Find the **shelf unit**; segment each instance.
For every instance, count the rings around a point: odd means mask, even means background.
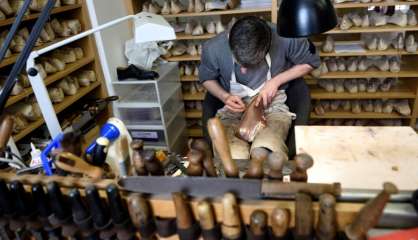
[[[49,86],[69,75],[73,74],[82,69],[94,70],[96,74],[96,81],[85,87],[80,87],[76,95],[70,96],[66,96],[62,102],[53,105],[56,114],[62,113],[69,107],[78,101],[85,97],[106,97],[106,90],[103,83],[103,76],[98,58],[96,56],[96,49],[92,37],[88,37],[68,45],[73,46],[81,47],[84,53],[84,57],[77,61],[66,65],[64,70],[48,75],[44,80],[45,86]],[[75,18],[79,20],[83,30],[90,29],[90,23],[88,18],[87,7],[84,0],[78,0],[77,4],[52,8],[51,19],[55,17],[59,19],[68,19]],[[43,117],[33,122],[29,122],[28,126],[18,133],[13,135],[13,141],[18,142],[31,136],[33,132],[45,124],[45,117]],[[21,101],[34,94],[34,90],[30,87],[24,89],[21,93],[15,96],[11,96],[6,103],[6,108]],[[0,69],[6,72],[10,65],[14,64],[20,54],[13,54],[12,56],[3,60],[0,64]],[[29,25],[39,17],[40,13],[31,13],[24,17],[21,27]],[[10,18],[0,21],[0,27],[1,31],[5,30],[14,22],[15,18]],[[34,48],[34,50],[38,50],[64,40],[66,38],[55,38],[57,39]],[[107,118],[107,113],[102,116]]]
[[[412,110],[412,117],[403,117],[397,114],[376,114],[368,113],[354,114],[347,112],[332,113],[321,116],[313,114],[310,116],[315,119],[344,118],[351,119],[355,118],[360,119],[370,118],[385,119],[401,118],[406,119],[407,124],[411,126],[415,125],[418,114],[418,64],[414,64],[418,58],[418,52],[409,53],[404,50],[400,51],[390,48],[388,50],[382,51],[373,51],[367,50],[363,52],[349,53],[345,52],[337,53],[335,52],[327,53],[319,51],[320,58],[329,57],[375,56],[397,56],[409,58],[406,61],[402,60],[403,65],[399,73],[383,72],[373,69],[363,72],[330,72],[321,76],[320,79],[373,78],[398,78],[407,83],[393,88],[390,92],[362,93],[351,94],[347,92],[341,93],[330,93],[316,86],[318,80],[310,76],[305,76],[305,80],[311,89],[311,96],[314,101],[322,99],[377,99],[381,98],[400,99],[409,99]],[[337,27],[326,33],[311,39],[319,49],[326,35],[332,35],[336,37],[336,44],[351,44],[355,43],[360,44],[359,35],[363,33],[411,32],[418,32],[418,26],[412,26],[400,27],[389,23],[388,25],[379,27],[369,27],[365,28],[353,27],[348,30],[342,30]],[[369,8],[373,6],[386,6],[405,5],[409,6],[414,10],[418,9],[418,1],[397,1],[388,1],[364,3],[351,2],[338,4],[334,4],[338,15],[351,11]],[[267,9],[254,9],[246,11],[240,9],[235,11],[218,11],[199,13],[182,13],[174,15],[162,15],[170,19],[177,17],[200,17],[216,15],[220,15],[224,16],[230,14],[267,12]],[[187,40],[196,41],[209,39],[215,35],[212,34],[206,34],[198,36],[187,35],[183,33],[177,33],[178,40]],[[183,55],[165,59],[168,61],[180,62],[199,61],[201,56],[193,56]],[[132,13],[141,11],[141,0],[127,0],[128,6]],[[200,101],[204,99],[204,94],[183,94],[184,101]],[[201,111],[186,109],[186,118],[191,119],[199,119],[202,115]],[[277,22],[277,13],[278,1],[272,1],[271,14],[272,22]],[[199,79],[195,76],[180,76],[180,81],[184,84],[191,84]],[[188,131],[190,136],[195,136],[199,134],[198,129],[192,129]]]

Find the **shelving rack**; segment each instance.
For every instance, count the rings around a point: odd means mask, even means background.
[[[319,116],[314,113],[310,114],[312,119],[403,119],[405,124],[411,126],[415,126],[418,116],[418,66],[416,63],[418,52],[409,53],[403,50],[401,51],[390,49],[383,51],[367,51],[356,53],[337,53],[335,52],[327,53],[320,51],[320,47],[326,36],[330,34],[334,36],[337,44],[345,44],[360,43],[360,34],[367,33],[408,32],[418,32],[418,26],[413,26],[399,27],[395,25],[385,25],[387,26],[362,28],[358,27],[353,27],[348,30],[342,30],[337,27],[319,36],[314,37],[311,39],[318,48],[320,57],[379,56],[402,56],[402,64],[401,71],[397,73],[376,71],[354,72],[332,72],[322,75],[320,79],[357,78],[397,78],[401,80],[401,84],[393,88],[388,92],[366,93],[361,93],[351,94],[346,92],[342,93],[330,93],[317,87],[317,80],[310,76],[305,76],[305,80],[311,89],[311,96],[313,101],[324,99],[408,99],[412,110],[411,116],[402,116],[396,113],[390,114],[364,113],[356,114],[342,111],[338,112],[329,113]],[[264,13],[269,14],[273,23],[277,23],[278,0],[271,0],[271,8],[252,8],[244,9],[239,7],[238,9],[223,11],[215,11],[199,13],[183,13],[172,15],[162,15],[168,18],[173,18],[186,17],[223,16],[243,14]],[[387,1],[364,3],[349,2],[347,3],[333,4],[339,16],[347,12],[359,10],[376,6],[387,6],[406,5],[417,12],[418,8],[418,1],[398,1]],[[177,33],[177,40],[203,41],[212,38],[215,34],[205,34],[198,36],[193,36],[182,33]],[[140,12],[143,1],[139,0],[125,0],[129,13],[135,13]],[[174,57],[167,58],[168,61],[180,62],[199,61],[201,56],[193,56],[183,55]],[[185,101],[202,101],[205,95],[200,93],[194,94],[184,93],[183,97]],[[202,115],[201,111],[195,110],[186,110],[186,119],[200,119]],[[189,84],[198,80],[198,76],[180,76],[180,81],[184,84]],[[189,137],[199,137],[202,133],[198,128],[188,128]]]
[[[57,115],[63,112],[69,107],[86,96],[93,97],[102,97],[106,96],[106,91],[103,82],[103,76],[98,59],[96,56],[96,49],[92,38],[86,38],[69,45],[83,48],[84,57],[77,61],[66,65],[64,70],[48,75],[44,80],[45,86],[49,86],[69,75],[75,73],[80,70],[93,70],[96,74],[96,81],[86,87],[80,87],[76,95],[70,96],[65,96],[63,101],[54,105],[55,112]],[[75,18],[79,20],[82,26],[82,31],[90,28],[86,4],[84,0],[79,0],[77,4],[65,6],[55,7],[51,12],[51,19],[55,17],[65,19]],[[13,135],[13,141],[18,142],[31,136],[33,132],[41,127],[45,122],[43,117],[33,122],[29,122],[28,126],[18,133]],[[34,94],[32,87],[24,89],[21,93],[15,96],[11,96],[6,103],[6,108],[21,101]],[[0,64],[0,70],[6,72],[10,65],[14,64],[19,54],[13,54],[12,56],[3,60]],[[31,25],[38,17],[40,13],[29,13],[24,19],[20,27]],[[8,18],[4,20],[0,20],[0,31],[6,30],[14,22],[15,18]],[[47,43],[35,48],[34,51],[51,45],[65,39],[66,38],[57,38],[53,41]]]

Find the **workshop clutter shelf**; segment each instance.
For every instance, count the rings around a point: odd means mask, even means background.
[[[227,29],[230,25],[237,17],[245,15],[255,15],[262,16],[266,19],[276,22],[277,14],[277,0],[263,0],[259,1],[251,0],[242,0],[239,5],[231,9],[217,10],[208,10],[197,12],[187,12],[188,2],[182,0],[181,3],[185,8],[183,12],[172,14],[160,14],[172,23],[176,31],[177,38],[175,42],[174,48],[179,44],[183,44],[180,54],[178,52],[174,55],[164,57],[168,62],[179,62],[183,63],[180,67],[191,64],[198,67],[198,63],[192,63],[200,60],[199,46],[204,41],[213,37],[218,33]],[[203,101],[205,92],[195,92],[193,88],[189,87],[191,82],[197,81],[198,76],[194,74],[194,67],[189,75],[183,74],[182,68],[180,71],[181,75],[180,80],[183,86],[183,98],[187,111],[191,110],[190,105],[197,105],[201,106],[201,102],[197,103],[196,101]],[[191,114],[185,113],[188,120],[188,135],[192,137],[202,137],[202,131],[196,125],[196,120],[201,113],[201,110],[191,109],[198,114]],[[144,5],[148,1],[136,0],[128,0],[127,3],[130,13],[137,13],[143,10]],[[163,6],[164,1],[155,1],[161,6]],[[195,49],[189,46],[195,44]],[[197,29],[202,26],[201,30]]]
[[[96,54],[95,46],[91,38],[84,38],[40,56],[36,60],[36,66],[43,78],[43,83],[54,100],[53,107],[56,115],[61,113],[77,102],[90,98],[99,98],[105,95],[102,83],[103,78]],[[38,50],[53,45],[90,28],[90,24],[88,20],[85,0],[75,1],[57,1],[57,5],[52,9],[51,14],[33,50]],[[13,140],[17,142],[25,139],[34,135],[34,131],[40,129],[48,116],[42,116],[35,95],[24,70],[19,76],[19,80],[14,90],[15,94],[9,98],[6,104],[6,111],[13,114],[17,122],[13,134]],[[38,6],[39,10],[32,9],[36,4],[34,0],[29,13],[25,17],[19,28],[18,33],[10,47],[8,55],[0,64],[2,74],[7,74],[11,67],[16,61],[22,49],[35,22],[40,15],[39,11],[43,6]],[[6,19],[0,20],[1,41],[3,41],[11,25],[15,21],[14,14],[7,15]],[[91,81],[87,80],[90,76]]]
[[[167,150],[171,152],[180,152],[185,147],[186,127],[186,123],[184,120],[184,107],[182,101],[181,85],[179,80],[178,63],[169,63],[160,66],[156,71],[158,72],[160,77],[156,80],[143,80],[139,81],[135,79],[120,81],[116,81],[112,82],[115,94],[121,97],[115,105],[115,115],[124,122],[134,139],[144,139],[147,148],[155,148]]]

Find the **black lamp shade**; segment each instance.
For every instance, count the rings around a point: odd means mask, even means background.
[[[337,24],[337,17],[331,0],[282,0],[278,14],[278,24],[277,31],[280,36],[291,38],[306,37],[328,31],[335,27]]]

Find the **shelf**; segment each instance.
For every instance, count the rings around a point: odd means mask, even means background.
[[[383,26],[375,27],[353,27],[347,30],[342,30],[338,28],[336,28],[325,33],[326,34],[335,34],[354,33],[368,33],[389,32],[393,32],[414,31],[418,31],[418,25],[416,26],[411,26],[401,27],[394,25],[389,25],[391,24]]]
[[[334,52],[326,53],[321,51],[319,54],[322,57],[335,57],[354,56],[380,56],[384,55],[389,56],[408,55],[418,55],[418,51],[411,53],[408,52],[404,50],[400,51],[399,51],[395,49],[390,49],[382,51],[374,50],[376,51],[368,50],[364,51],[366,52],[346,52],[338,53]]]
[[[197,128],[195,127],[193,128],[188,128],[187,131],[187,135],[190,137],[203,137],[203,130],[201,128]]]
[[[52,75],[46,77],[44,80],[45,85],[47,86],[51,84],[56,81],[61,79],[75,71],[79,69],[93,61],[94,57],[87,57],[74,63],[68,64],[66,64],[66,68],[62,71],[56,73]],[[19,101],[32,94],[33,94],[33,91],[31,87],[27,87],[29,88],[25,88],[23,92],[18,95],[14,96],[11,96],[8,100],[6,104],[6,107],[10,106]]]
[[[83,5],[79,4],[73,4],[75,5],[71,5],[53,8],[50,14],[50,15],[60,13],[71,10],[80,8]],[[9,18],[0,21],[0,27],[12,24],[15,20],[15,17],[11,18]],[[36,13],[34,14],[30,14],[24,17],[23,20],[24,21],[32,20],[38,18],[40,15],[40,13]]]
[[[404,69],[399,72],[395,73],[387,71],[383,71],[373,70],[361,72],[346,72],[348,71],[340,72],[329,72],[320,76],[319,78],[324,79],[345,78],[399,78],[418,77],[418,69],[414,69],[413,67],[402,66],[401,69]]]
[[[194,94],[184,93],[183,96],[183,100],[192,101],[190,100],[195,100],[200,101],[204,100],[205,95],[204,91],[203,93],[198,93]]]
[[[194,17],[211,16],[228,15],[239,14],[252,13],[256,13],[271,12],[271,7],[265,7],[265,4],[264,6],[249,8],[242,8],[238,7],[234,9],[226,10],[220,10],[208,11],[197,13],[192,13],[184,12],[177,14],[168,14],[164,15],[160,15],[167,18],[184,17]]]
[[[202,111],[198,110],[187,110],[185,113],[185,117],[189,119],[198,119],[202,118],[203,114]]]
[[[13,55],[7,58],[4,58],[2,62],[0,62],[0,68],[2,68],[4,67],[12,64],[15,63],[20,54],[21,53],[16,53],[18,54],[11,54]],[[34,48],[34,50],[38,50],[46,47],[61,41],[67,38],[56,38],[56,39],[50,42],[44,44],[40,46]]]
[[[71,96],[67,96],[65,97],[63,102],[55,104],[54,103],[54,108],[57,114],[61,112],[69,106],[75,102],[89,93],[96,88],[102,84],[98,81],[96,81],[89,86],[80,88],[77,95]],[[14,141],[16,141],[16,142],[20,140],[35,130],[43,124],[44,124],[44,120],[43,117],[36,121],[29,124],[29,126],[17,134],[13,136]]]
[[[180,81],[183,82],[193,82],[198,81],[198,76],[190,75],[191,76],[184,75],[182,76],[180,76]]]
[[[313,112],[310,114],[310,118],[313,119],[407,119],[411,117],[409,116],[404,116],[400,115],[397,113],[388,113],[390,114],[385,113],[365,112],[360,113],[356,114],[351,112],[345,111],[335,111],[333,112],[327,112],[323,115],[317,115],[317,114]]]
[[[327,92],[323,89],[317,86],[310,86],[311,98],[314,99],[414,99],[416,96],[415,92],[411,90],[405,86],[400,86],[394,87],[388,92],[380,92],[372,93],[364,92],[354,93],[342,92],[344,93]]]
[[[378,2],[362,3],[350,2],[344,3],[334,4],[334,8],[338,9],[345,8],[362,8],[376,6],[387,6],[404,5],[408,5],[412,6],[414,5],[418,5],[418,1],[381,1],[383,2]]]
[[[204,33],[206,34],[200,35],[191,35],[183,33],[176,33],[176,40],[206,40],[212,38],[216,36],[216,34]]]
[[[174,56],[166,58],[164,59],[170,62],[174,62],[191,61],[200,61],[200,57],[199,55],[195,56],[193,56],[185,54],[185,55],[178,56]]]
[[[64,99],[64,101],[56,104],[54,104],[54,107],[55,111],[57,114],[61,112],[74,103],[92,91],[99,86],[100,86],[101,82],[100,81],[96,81],[96,82],[91,83],[91,85],[86,87],[80,87],[80,89],[78,90],[76,95],[70,96],[66,96]]]

